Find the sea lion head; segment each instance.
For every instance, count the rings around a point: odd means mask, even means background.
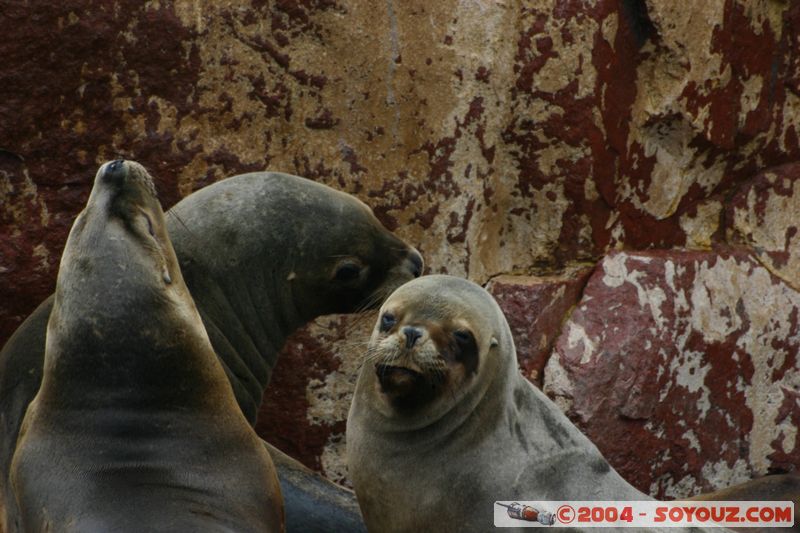
[[[426,276],[403,285],[392,294],[380,309],[378,320],[370,340],[366,364],[373,366],[364,370],[362,376],[371,372],[374,390],[379,400],[372,405],[385,416],[392,418],[412,417],[419,422],[436,420],[467,398],[472,402],[478,401],[494,375],[503,367],[508,367],[513,356],[513,344],[506,321],[495,301],[483,288],[467,280],[446,276]]]
[[[254,420],[281,346],[288,335],[302,325],[321,315],[333,313],[352,313],[378,306],[395,288],[421,274],[423,265],[420,254],[385,228],[364,203],[352,196],[312,180],[277,172],[254,172],[230,177],[198,190],[174,206],[167,215],[167,223],[185,279],[201,312],[217,352],[231,367],[230,376],[240,404],[250,420]]]
[[[332,313],[348,313],[377,308],[392,291],[404,283],[421,275],[423,268],[423,259],[419,252],[386,229],[375,216],[368,206],[353,196],[314,184],[311,189],[321,195],[310,216],[303,223],[306,227],[303,232],[314,242],[314,246],[304,246],[297,251],[300,258],[290,275],[292,291],[305,319]]]
[[[86,206],[76,219],[70,232],[60,263],[53,316],[50,320],[52,331],[61,342],[67,342],[58,332],[67,332],[76,343],[88,343],[91,338],[104,338],[105,345],[126,342],[126,332],[139,333],[161,339],[158,316],[166,307],[177,308],[178,315],[193,323],[196,311],[183,281],[177,260],[167,232],[164,214],[158,200],[152,178],[143,166],[133,161],[116,160],[105,163],[99,168]],[[52,333],[48,328],[48,345]],[[142,308],[150,311],[142,314]]]
[[[181,261],[181,267],[191,287],[205,279],[213,279],[227,293],[242,293],[238,300],[245,301],[252,295],[255,309],[271,306],[274,310],[266,320],[280,319],[287,334],[300,325],[321,315],[335,313],[351,313],[376,307],[398,286],[420,275],[423,269],[423,261],[418,251],[385,228],[366,204],[351,195],[305,178],[276,172],[258,172],[235,176],[210,185],[187,197],[169,211],[168,224]],[[237,309],[237,313],[252,315],[252,309]],[[257,301],[261,293],[269,303]],[[236,283],[247,288],[233,288]]]

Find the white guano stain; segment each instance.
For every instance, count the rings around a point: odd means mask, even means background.
[[[705,382],[707,375],[711,368],[706,362],[705,353],[687,350],[682,352],[682,357],[675,357],[670,362],[669,373],[672,377],[673,386],[683,387],[689,393],[700,392],[700,397],[696,400],[702,419],[705,419],[711,406],[710,397],[710,390]],[[667,387],[661,390],[660,401],[664,401],[671,387]]]
[[[572,408],[574,401],[574,384],[567,373],[560,361],[560,354],[555,350],[548,361],[544,371],[546,382],[545,390],[562,412],[567,412]]]
[[[716,462],[709,462],[704,465],[702,469],[703,476],[716,488],[722,488],[745,482],[750,480],[753,474],[745,460],[740,458],[735,462],[733,466],[728,465],[723,459]]]
[[[666,487],[664,491],[665,498],[678,498],[685,497],[686,494],[690,494],[697,492],[696,487],[696,481],[693,475],[688,475],[675,482],[671,482],[673,478],[669,476],[662,480],[662,483],[666,482]],[[654,483],[650,488],[654,492],[658,490],[658,484]]]
[[[687,214],[680,215],[679,223],[681,228],[686,234],[687,241],[685,247],[693,249],[709,249],[711,246],[711,239],[713,234],[718,230],[719,226],[722,209],[722,204],[717,201],[710,201],[706,203],[698,204],[696,215],[692,217]]]
[[[750,441],[748,462],[754,473],[765,474],[770,464],[768,457],[774,450],[771,442],[779,439],[781,430],[776,421],[784,396],[783,388],[800,389],[800,369],[788,370],[781,381],[773,380],[773,373],[785,362],[785,354],[774,346],[789,343],[791,349],[797,350],[800,338],[790,319],[790,310],[800,308],[800,295],[785,284],[776,282],[767,269],[759,265],[731,257],[718,259],[712,266],[704,262],[698,265],[693,286],[691,327],[703,334],[706,343],[725,342],[731,335],[738,334],[737,349],[748,356],[753,367],[753,375],[747,383],[741,375],[737,380],[736,389],[744,392],[745,402],[753,415],[753,426],[748,437]]]
[[[735,231],[747,242],[758,250],[759,258],[773,273],[797,289],[800,277],[800,234],[797,230],[800,226],[800,181],[796,181],[788,186],[784,182],[784,188],[789,189],[787,194],[778,194],[774,188],[767,193],[754,187],[748,190],[745,207],[734,210],[733,223]],[[788,257],[785,263],[776,263],[767,252],[788,252]],[[768,172],[763,177],[768,181],[774,183],[778,180],[777,174]],[[762,209],[757,207],[762,200],[764,204]],[[769,195],[765,198],[761,197],[765,194]]]
[[[694,450],[699,453],[701,452],[700,445],[697,436],[693,430],[689,429],[684,433],[684,437],[689,441],[689,448]]]
[[[595,351],[595,345],[585,330],[582,326],[570,321],[567,343],[569,349],[575,349],[580,344],[582,344],[583,348],[580,364],[585,364],[592,360],[592,356]]]

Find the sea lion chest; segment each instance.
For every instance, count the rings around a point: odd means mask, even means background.
[[[242,445],[248,442],[248,435],[218,428],[230,427],[223,415],[188,416],[184,413],[99,410],[54,411],[34,402],[26,419],[12,466],[12,479],[21,508],[25,510],[22,521],[25,530],[92,531],[265,531],[264,524],[281,522],[274,500],[277,489],[270,481],[275,476],[265,467],[258,473],[258,465],[269,465],[260,454],[267,454],[263,447]]]

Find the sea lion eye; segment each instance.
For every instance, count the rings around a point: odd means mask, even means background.
[[[147,221],[148,227],[148,231],[151,236],[155,238],[155,234],[152,222],[149,216],[145,215],[145,217]]]
[[[361,266],[355,263],[347,262],[338,266],[334,275],[334,280],[343,282],[352,281],[359,278],[361,273]]]
[[[472,333],[466,330],[457,330],[453,332],[453,336],[459,344],[465,344],[469,343],[472,339]]]
[[[380,325],[380,331],[385,332],[389,330],[394,326],[396,322],[396,318],[392,314],[387,312],[383,314],[381,318]]]
[[[474,336],[470,330],[466,329],[461,329],[452,331],[452,337],[454,341],[451,345],[452,354],[456,361],[462,363],[469,376],[473,374],[477,371],[479,361],[479,350]]]

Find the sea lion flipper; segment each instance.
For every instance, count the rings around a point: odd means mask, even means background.
[[[285,504],[286,533],[329,533],[329,524],[336,524],[336,533],[367,533],[366,528],[353,492],[328,480],[317,473],[307,468],[267,442],[263,443],[270,454],[277,469]]]

